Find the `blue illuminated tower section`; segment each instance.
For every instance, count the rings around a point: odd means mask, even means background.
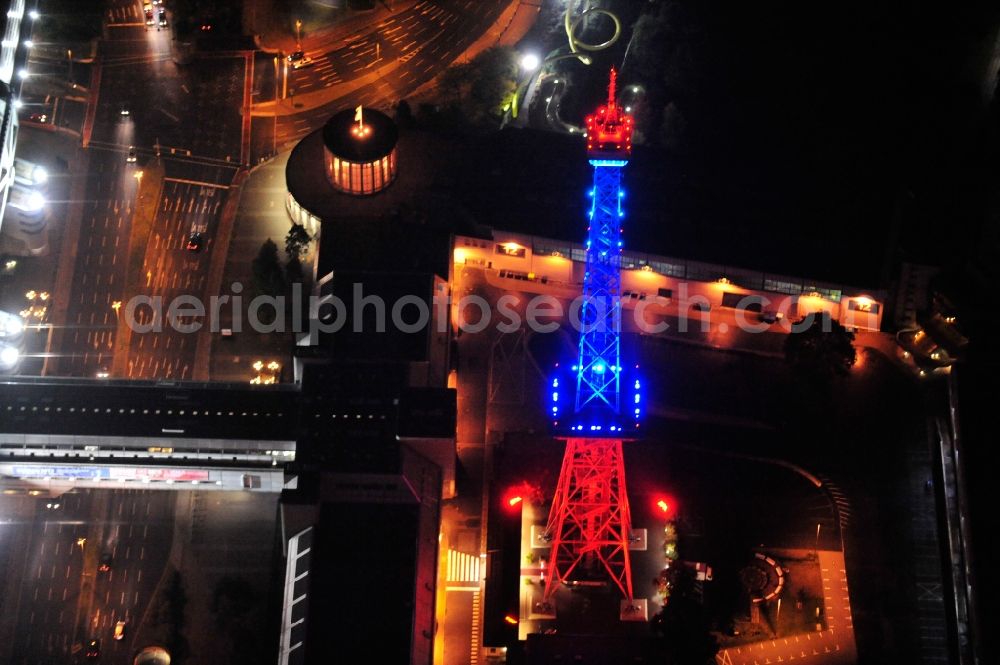
[[[577,358],[570,368],[563,368],[553,380],[551,412],[555,431],[568,435],[621,436],[638,427],[641,411],[639,378],[630,370],[635,368],[623,361],[621,343],[621,268],[623,209],[622,170],[630,158],[633,121],[615,102],[616,72],[612,70],[607,104],[586,119],[588,161],[593,167],[593,187],[589,190],[588,233],[586,244],[586,268],[580,317],[581,326]]]
[[[593,169],[582,305],[580,311],[581,326],[577,356],[572,362],[561,365],[552,381],[551,412],[554,430],[567,444],[546,530],[552,544],[543,605],[552,608],[552,596],[565,583],[609,578],[624,596],[623,607],[634,610],[629,550],[631,522],[622,451],[622,441],[633,436],[642,414],[636,365],[624,359],[621,338],[621,268],[623,208],[622,170],[631,155],[632,118],[617,106],[615,98],[616,74],[612,69],[607,104],[587,119],[587,158]]]
[[[621,170],[627,163],[626,159],[593,157],[589,160],[594,169],[593,187],[590,192],[591,203],[586,251],[586,270],[584,282],[578,360],[575,368],[576,386],[574,410],[577,430],[599,428],[593,431],[620,431],[622,424],[621,417],[622,377],[620,332],[621,294],[620,256],[622,251],[621,228],[623,213],[622,209]]]

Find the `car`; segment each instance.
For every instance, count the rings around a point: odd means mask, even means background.
[[[203,240],[202,234],[196,231],[190,233],[186,245],[186,249],[190,251],[196,252],[200,251]]]
[[[29,116],[28,121],[40,124],[44,124],[48,123],[49,117],[46,113],[34,113]]]
[[[129,147],[126,159],[126,163],[135,163],[137,160],[137,155],[136,150],[134,146],[129,146]]]
[[[304,51],[299,50],[288,55],[286,60],[292,65],[293,69],[298,69],[310,66],[314,64],[314,61],[305,54]]]
[[[126,621],[122,620],[116,623],[114,628],[113,637],[114,641],[121,641],[124,637],[125,633]]]
[[[158,23],[160,27],[167,27],[167,15],[165,10],[161,9],[158,14]]]
[[[152,26],[154,22],[154,17],[152,9],[145,10],[145,21],[147,26]]]
[[[102,556],[98,568],[98,572],[107,572],[111,570],[112,557],[111,553],[105,552]]]
[[[85,651],[85,657],[90,660],[97,660],[100,656],[100,641],[96,639],[91,639],[87,644]]]
[[[120,107],[120,116],[130,116],[130,107],[128,103],[122,103]]]
[[[13,341],[21,337],[24,331],[24,321],[19,315],[1,310],[0,311],[0,339]]]

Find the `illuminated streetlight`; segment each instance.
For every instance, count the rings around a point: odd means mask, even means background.
[[[520,65],[523,70],[530,72],[532,72],[538,69],[541,63],[540,57],[534,53],[528,53],[521,58]]]
[[[33,20],[37,20],[40,16],[39,12],[33,9],[28,12],[29,19]]]
[[[20,79],[24,79],[28,77],[29,73],[26,69],[23,68],[19,70],[17,74]]]
[[[74,543],[82,549],[80,550],[84,549],[87,539],[86,537],[80,537],[76,539],[76,543]]]
[[[8,369],[12,368],[17,364],[20,354],[19,350],[12,346],[3,346],[0,350],[0,368]]]
[[[33,41],[29,39],[30,40],[25,40],[23,43],[25,47],[29,49],[33,47],[34,45]]]

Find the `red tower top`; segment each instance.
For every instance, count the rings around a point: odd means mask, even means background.
[[[592,159],[628,159],[631,152],[631,141],[633,129],[633,118],[624,112],[615,104],[617,71],[611,68],[607,104],[599,108],[596,114],[586,117],[588,157]]]

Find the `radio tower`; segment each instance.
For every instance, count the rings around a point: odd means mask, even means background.
[[[632,118],[616,105],[616,71],[611,69],[607,103],[586,119],[588,161],[594,168],[586,252],[586,263],[578,354],[569,372],[557,367],[557,376],[552,379],[551,411],[555,433],[566,441],[564,458],[547,525],[547,535],[551,540],[550,566],[543,601],[550,606],[553,592],[565,581],[610,578],[631,606],[633,597],[629,550],[631,523],[622,452],[622,441],[635,435],[641,413],[637,364],[626,370],[621,353],[621,296],[622,208],[621,172],[631,155]]]

